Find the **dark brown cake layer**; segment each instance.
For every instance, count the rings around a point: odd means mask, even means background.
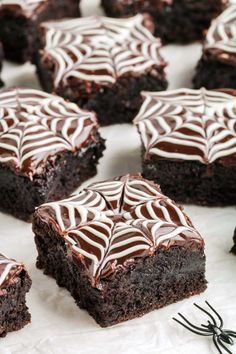
[[[120,0],[102,0],[102,5],[107,15],[113,17],[125,17],[133,15],[140,12],[147,12],[153,17],[156,28],[155,34],[161,37],[163,41],[167,43],[172,42],[186,43],[201,39],[203,38],[204,31],[209,27],[211,20],[224,10],[227,4],[227,0],[211,0],[207,1],[203,0],[198,1],[180,0],[164,1],[166,0],[152,1],[136,0],[132,1]]]
[[[139,259],[122,271],[116,273],[101,282],[100,289],[93,288],[86,275],[82,266],[73,260],[71,253],[67,251],[64,241],[55,232],[50,226],[42,222],[36,217],[34,221],[33,231],[35,232],[35,241],[37,246],[38,254],[37,266],[45,271],[43,272],[55,278],[59,286],[66,287],[74,298],[79,307],[87,310],[97,323],[103,327],[111,326],[130,319],[141,316],[151,311],[165,306],[191,296],[202,292],[206,289],[205,270],[205,258],[203,248],[187,242],[182,246],[174,246],[169,249],[161,248],[151,257],[147,257]]]
[[[31,286],[31,280],[23,264],[19,263],[0,254],[0,337],[4,337],[9,332],[15,331],[23,328],[26,324],[30,322],[31,317],[28,311],[26,304],[26,294],[29,290]]]
[[[193,84],[195,88],[199,88],[204,87],[209,89],[224,88],[229,88],[236,89],[236,66],[228,62],[220,61],[214,56],[210,54],[208,55],[204,55],[199,62],[196,69],[196,74],[193,80]]]
[[[232,251],[236,256],[236,228],[235,230],[233,239],[234,245],[232,249]]]
[[[0,210],[11,214],[18,218],[29,221],[32,214],[37,206],[43,203],[63,198],[69,195],[85,181],[97,174],[97,166],[99,159],[103,156],[103,152],[105,148],[104,141],[98,134],[97,140],[88,147],[84,153],[80,151],[76,154],[70,153],[66,153],[61,156],[58,156],[53,165],[49,162],[45,165],[43,173],[34,176],[33,180],[15,173],[12,169],[0,164]]]
[[[38,1],[38,7],[35,1],[35,8],[31,9],[33,5],[25,3],[24,6],[16,0],[15,3],[9,4],[0,3],[0,40],[3,43],[5,55],[7,59],[22,63],[26,61],[31,60],[38,47],[38,27],[41,22],[51,19],[58,19],[66,17],[71,17],[80,16],[79,5],[79,0],[52,0]]]

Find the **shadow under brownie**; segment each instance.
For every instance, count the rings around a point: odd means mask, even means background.
[[[41,28],[41,48],[36,59],[37,69],[42,86],[46,91],[55,93],[88,109],[96,112],[100,124],[105,125],[131,122],[137,113],[142,101],[139,93],[143,90],[163,90],[167,88],[167,83],[164,69],[166,65],[159,52],[161,45],[160,40],[152,36],[153,25],[149,16],[137,15],[136,17],[125,19],[114,19],[103,17],[92,17],[42,23]]]
[[[193,41],[202,39],[205,30],[209,27],[211,20],[223,11],[228,3],[228,0],[200,0],[196,1],[182,0],[135,0],[131,1],[123,0],[101,0],[103,8],[108,16],[115,17],[125,17],[134,15],[138,13],[149,13],[153,18],[155,26],[155,34],[161,37],[164,43],[176,42],[181,43],[188,43]]]
[[[147,92],[143,94],[145,101],[133,123],[137,126],[142,142],[142,154],[143,176],[160,184],[163,192],[180,202],[214,206],[221,205],[236,205],[236,199],[236,119],[235,108],[236,92],[232,90],[218,91],[180,89],[171,91],[156,93]]]
[[[29,323],[31,318],[26,305],[26,294],[29,290],[31,286],[31,280],[23,264],[19,263],[14,260],[8,258],[0,253],[0,337],[4,337],[9,332],[15,331],[19,330]]]
[[[77,188],[82,182],[96,174],[98,161],[102,155],[105,147],[104,142],[99,133],[97,121],[94,114],[86,111],[82,111],[74,104],[63,100],[62,98],[33,89],[20,87],[3,90],[0,94],[1,117],[0,122],[0,210],[11,214],[24,220],[29,220],[36,207],[43,203],[67,196]]]
[[[59,285],[67,288],[80,308],[87,310],[102,327],[110,326],[126,320],[141,316],[150,311],[202,292],[206,289],[204,244],[203,240],[192,224],[189,218],[179,206],[162,194],[158,185],[144,179],[139,175],[121,177],[106,181],[93,184],[69,199],[47,204],[39,207],[34,214],[33,227],[38,254],[37,266],[43,269],[45,274],[53,276]]]
[[[199,88],[204,87],[209,89],[224,88],[236,88],[236,37],[235,33],[236,21],[236,5],[232,5],[220,15],[217,19],[213,21],[211,26],[207,33],[206,39],[203,48],[203,54],[197,66],[195,76],[193,82],[195,88]]]
[[[80,15],[79,6],[79,0],[33,0],[35,1],[27,0],[1,0],[0,5],[0,39],[4,46],[5,58],[19,62],[24,62],[32,59],[33,55],[37,48],[38,40],[38,27],[41,22],[51,19],[57,19],[67,17],[74,17]]]

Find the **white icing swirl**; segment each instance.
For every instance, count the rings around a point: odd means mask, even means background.
[[[13,278],[15,274],[19,272],[23,269],[23,265],[9,258],[2,254],[0,254],[0,289],[9,278],[9,277]]]
[[[143,24],[144,20],[144,16],[140,14],[134,17],[126,19],[115,19],[103,17],[92,17],[51,22],[41,24],[45,31],[46,45],[41,54],[43,61],[50,57],[55,62],[54,83],[55,87],[65,82],[72,77],[85,81],[92,81],[102,84],[111,84],[115,83],[117,79],[130,73],[136,75],[150,70],[154,67],[164,65],[163,61],[159,54],[160,40],[155,38],[151,33]]]
[[[32,89],[24,88],[15,88],[0,92],[0,163],[10,163],[23,172],[31,174],[33,169],[50,156],[62,151],[75,151],[80,148],[85,146],[96,128],[97,124],[94,114],[80,110],[77,105],[67,102],[61,98],[56,96]]]
[[[213,50],[222,51],[222,58],[227,59],[227,53],[234,56],[236,55],[236,5],[232,5],[227,8],[224,12],[213,21],[209,30],[206,37],[206,42],[204,48],[207,50]]]
[[[147,92],[143,94],[145,99],[139,113],[134,122],[138,127],[146,152],[146,156],[153,155],[165,159],[176,159],[198,161],[205,164],[209,164],[221,158],[236,154],[236,97],[230,94],[218,91],[209,91],[205,89],[198,90],[184,89],[169,91],[152,93]]]
[[[182,244],[187,240],[192,242],[203,243],[201,237],[180,207],[161,193],[159,188],[160,187],[138,176],[126,176],[94,184],[74,197],[62,201],[45,204],[37,209],[36,215],[46,222],[51,223],[65,240],[68,247],[72,248],[73,254],[83,262],[90,276],[92,283],[96,286],[100,279],[107,276],[123,265],[138,257],[153,254],[159,246],[168,247],[177,242]]]
[[[31,16],[34,12],[36,10],[44,3],[45,3],[49,0],[0,0],[0,9],[1,11],[1,7],[10,6],[16,6],[22,9],[27,16]]]

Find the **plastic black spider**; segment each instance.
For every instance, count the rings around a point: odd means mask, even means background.
[[[236,332],[229,330],[224,330],[223,327],[224,323],[222,318],[212,306],[206,301],[205,302],[207,305],[216,316],[218,320],[214,319],[213,315],[203,308],[198,305],[194,303],[195,306],[210,317],[211,321],[209,319],[207,325],[201,324],[201,327],[194,325],[190,322],[180,313],[177,314],[183,319],[185,323],[175,318],[172,319],[177,322],[184,327],[194,333],[198,335],[205,336],[213,336],[213,341],[219,353],[223,354],[222,349],[229,354],[233,354],[226,345],[234,346],[234,340],[231,338],[236,338]],[[217,325],[217,320],[220,322]]]

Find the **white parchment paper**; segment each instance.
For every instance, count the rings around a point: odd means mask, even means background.
[[[207,319],[192,306],[194,301],[202,305],[206,298],[218,309],[225,319],[225,327],[236,330],[236,257],[229,253],[232,243],[233,230],[236,225],[236,208],[207,208],[191,206],[185,208],[206,241],[207,269],[207,278],[209,282],[207,291],[203,294],[151,313],[143,317],[106,329],[101,329],[88,314],[77,307],[67,291],[58,287],[53,279],[47,277],[40,271],[35,268],[36,251],[31,226],[12,217],[0,213],[0,251],[25,263],[33,280],[33,284],[27,300],[32,316],[32,323],[19,332],[11,333],[5,338],[0,340],[0,354],[133,354],[197,354],[217,353],[210,339],[196,336],[174,323],[172,317],[180,311],[197,323]],[[103,137],[107,139],[107,148],[100,164],[98,174],[92,181],[96,181],[132,172],[140,171],[141,167],[140,156],[140,140],[135,128],[130,125],[117,125],[101,129]],[[194,69],[201,53],[200,43],[187,46],[166,46],[161,53],[170,64],[168,70],[169,88],[190,87]],[[39,87],[35,73],[35,68],[28,63],[21,66],[4,62],[3,78],[7,85],[26,85],[37,88]],[[83,0],[82,4],[84,15],[102,13],[97,0]]]

